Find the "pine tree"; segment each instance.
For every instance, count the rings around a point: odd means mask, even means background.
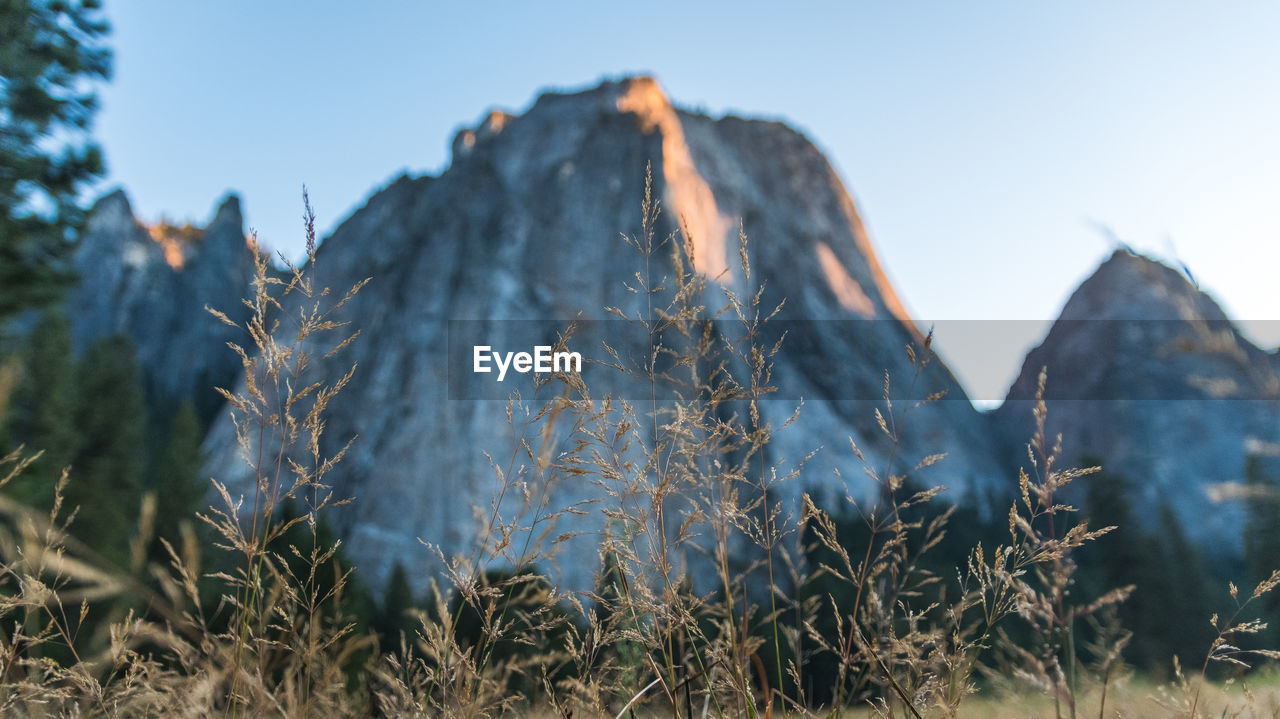
[[[379,641],[384,653],[391,653],[400,650],[402,633],[411,647],[414,635],[414,623],[410,613],[415,605],[413,592],[403,565],[397,561],[389,578],[383,599],[372,622],[372,627],[379,637]]]
[[[203,462],[201,447],[203,431],[191,402],[184,402],[177,410],[170,424],[167,437],[153,460],[147,490],[155,494],[157,506],[155,536],[175,543],[181,538],[181,525],[192,520],[197,512],[204,507],[208,486],[200,474]]]
[[[130,538],[134,532],[142,491],[145,467],[145,434],[146,416],[141,378],[132,342],[125,337],[110,337],[98,341],[88,349],[81,363],[80,380],[81,403],[79,421],[82,441],[75,472],[67,488],[67,504],[80,510],[72,533],[94,545],[107,558],[122,563],[127,559]]]
[[[102,151],[85,138],[97,106],[92,83],[110,76],[111,54],[101,43],[108,29],[97,0],[0,0],[0,139],[0,268],[0,325],[22,309],[52,302],[71,277],[67,263],[70,235],[83,219],[80,195],[84,186],[103,172]]]
[[[1085,506],[1090,529],[1114,526],[1114,530],[1094,541],[1081,554],[1084,581],[1092,584],[1088,591],[1095,595],[1120,586],[1134,585],[1133,594],[1119,609],[1120,622],[1134,633],[1125,657],[1137,666],[1159,673],[1168,673],[1171,655],[1178,654],[1185,664],[1207,645],[1206,620],[1211,613],[1206,591],[1207,582],[1202,564],[1171,508],[1165,503],[1158,508],[1155,522],[1145,529],[1136,517],[1134,487],[1127,477],[1103,472],[1085,482]],[[1086,460],[1085,466],[1098,463]]]
[[[1248,572],[1249,586],[1253,586],[1269,577],[1273,571],[1280,568],[1280,482],[1268,472],[1261,457],[1251,455],[1246,460],[1245,475],[1249,498],[1246,507],[1247,514],[1245,523],[1244,544],[1245,558]],[[1280,596],[1270,593],[1260,599],[1263,617],[1270,624],[1272,637],[1280,635]]]
[[[1081,551],[1082,563],[1087,563],[1099,576],[1103,591],[1135,583],[1140,565],[1150,559],[1142,552],[1143,534],[1133,510],[1133,488],[1127,477],[1107,472],[1101,472],[1085,481],[1085,506],[1090,529],[1116,527]],[[1097,466],[1099,462],[1086,459],[1081,466]]]
[[[55,485],[64,469],[73,463],[81,446],[77,422],[79,391],[76,368],[72,356],[69,322],[61,311],[50,311],[45,313],[30,334],[21,357],[22,377],[11,407],[10,420],[10,443],[24,443],[28,452],[44,452],[20,477],[12,491],[20,501],[43,510],[51,507]]]
[[[1159,523],[1156,535],[1150,539],[1151,552],[1163,558],[1166,584],[1153,598],[1155,608],[1162,611],[1161,619],[1170,651],[1165,655],[1177,654],[1185,667],[1202,660],[1212,640],[1213,633],[1207,618],[1216,611],[1210,598],[1209,583],[1204,563],[1199,553],[1187,536],[1171,506],[1166,502],[1159,505]]]

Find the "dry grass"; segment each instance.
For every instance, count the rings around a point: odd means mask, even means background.
[[[640,329],[650,342],[637,357],[613,349],[611,365],[651,391],[645,403],[595,396],[576,374],[542,376],[532,397],[512,396],[507,413],[518,434],[507,456],[491,458],[498,483],[481,543],[468,556],[438,556],[448,569],[398,652],[381,653],[373,637],[356,631],[347,607],[348,569],[338,566],[338,545],[324,541],[318,527],[326,511],[345,502],[327,483],[346,448],[329,457],[320,451],[326,407],[356,369],[313,374],[316,363],[337,363],[358,333],[332,318],[364,283],[339,295],[313,285],[314,226],[307,206],[308,263],[278,278],[260,256],[241,357],[244,371],[240,389],[224,391],[253,481],[247,488],[214,484],[217,501],[202,518],[217,540],[202,547],[192,533],[163,566],[111,569],[74,540],[61,506],[45,517],[7,501],[0,545],[0,709],[5,715],[298,717],[317,716],[823,716],[1275,716],[1279,693],[1269,675],[1255,692],[1208,683],[1210,663],[1241,665],[1275,653],[1238,650],[1235,638],[1261,629],[1245,618],[1251,602],[1274,588],[1278,575],[1246,595],[1229,589],[1242,612],[1215,625],[1220,633],[1197,672],[1163,688],[1129,680],[1119,659],[1127,637],[1113,610],[1130,588],[1078,597],[1075,553],[1110,528],[1088,528],[1059,497],[1061,488],[1093,471],[1060,467],[1061,446],[1045,432],[1045,403],[1040,400],[1017,499],[1009,509],[1007,542],[974,548],[956,576],[935,576],[921,560],[945,541],[950,510],[922,514],[942,488],[916,489],[940,454],[907,466],[897,453],[916,407],[891,403],[890,376],[875,419],[893,450],[882,466],[863,464],[878,489],[870,503],[850,497],[869,539],[854,552],[840,540],[835,519],[807,496],[793,504],[781,499],[806,467],[767,465],[764,449],[791,420],[774,425],[762,410],[779,344],[763,344],[764,328],[779,309],[763,304],[764,287],[753,283],[745,234],[739,252],[745,295],[721,290],[694,270],[693,244],[679,234],[656,237],[660,209],[646,187],[640,233],[626,239],[639,264],[630,305],[609,310]],[[538,568],[552,566],[574,534],[561,531],[589,513],[603,517],[597,584],[592,591],[563,591],[538,578]],[[556,489],[564,482],[593,483],[601,500],[590,505],[555,506]],[[75,635],[89,613],[106,610],[106,635],[96,641]],[[905,349],[918,377],[931,358],[929,339]],[[0,464],[0,488],[30,459],[17,452]],[[1092,626],[1088,664],[1081,657],[1085,625]],[[485,572],[494,562],[516,569],[512,576]],[[210,551],[228,558],[211,572]]]

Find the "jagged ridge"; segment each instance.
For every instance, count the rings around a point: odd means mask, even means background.
[[[208,319],[205,306],[226,311],[233,320],[244,320],[247,311],[239,301],[248,294],[253,273],[253,255],[245,237],[239,199],[234,194],[225,198],[205,228],[149,227],[138,221],[124,192],[117,190],[95,203],[86,232],[72,259],[80,280],[68,300],[73,343],[78,352],[99,337],[121,333],[133,339],[153,402],[170,402],[208,393],[213,385],[232,384],[240,362],[224,348],[227,341],[239,338],[232,329]]]

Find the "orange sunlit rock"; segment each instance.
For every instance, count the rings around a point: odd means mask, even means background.
[[[845,308],[865,318],[874,318],[876,313],[874,304],[864,291],[861,286],[848,272],[829,245],[824,242],[817,242],[815,248],[826,282],[840,304]]]
[[[641,77],[630,80],[624,92],[617,99],[617,110],[635,115],[645,133],[660,132],[662,136],[662,158],[661,169],[666,189],[665,204],[672,209],[692,249],[694,268],[703,275],[718,282],[729,282],[726,243],[735,222],[720,212],[711,189],[698,172],[686,142],[682,125],[673,107],[654,78]]]
[[[166,263],[175,270],[180,270],[184,268],[189,247],[200,240],[201,231],[189,223],[179,226],[163,220],[146,228],[152,240],[159,244],[163,252]]]

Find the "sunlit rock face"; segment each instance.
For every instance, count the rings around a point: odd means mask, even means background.
[[[1033,428],[1031,407],[1041,367],[1047,367],[1046,389],[1049,439],[1061,432],[1066,463],[1098,462],[1109,472],[1126,476],[1138,494],[1133,498],[1136,516],[1154,530],[1161,503],[1168,503],[1187,532],[1206,553],[1220,557],[1239,556],[1244,505],[1241,492],[1247,456],[1280,440],[1280,387],[1269,355],[1243,338],[1212,298],[1195,287],[1183,273],[1147,258],[1117,250],[1071,297],[1043,343],[1029,354],[996,419],[1005,434],[1010,460],[1027,465],[1025,444]],[[1082,494],[1078,485],[1069,494],[1077,502]]]
[[[236,331],[216,321],[204,309],[205,305],[225,311],[234,319],[243,319],[246,311],[239,300],[248,293],[253,272],[253,250],[247,245],[238,198],[230,195],[222,202],[209,224],[202,228],[161,224],[147,226],[137,220],[123,191],[117,191],[99,200],[91,212],[89,222],[73,260],[80,279],[67,301],[74,345],[79,352],[100,337],[121,333],[133,339],[153,404],[207,397],[213,385],[233,385],[240,361],[224,347],[228,340],[242,341]]]
[[[807,138],[783,124],[735,117],[713,118],[675,108],[652,78],[632,78],[573,93],[545,93],[522,115],[490,112],[479,126],[457,132],[451,166],[438,177],[401,177],[375,194],[320,245],[316,266],[319,284],[339,292],[367,276],[373,281],[336,316],[362,330],[354,346],[319,369],[331,379],[358,363],[353,382],[332,402],[323,449],[331,454],[352,436],[359,436],[332,476],[340,493],[357,500],[334,516],[366,581],[378,588],[396,560],[424,583],[437,565],[423,542],[439,546],[444,555],[468,554],[478,543],[499,483],[495,469],[527,485],[535,498],[545,477],[518,448],[521,418],[508,423],[506,402],[488,398],[493,376],[477,375],[449,351],[451,320],[540,320],[562,327],[575,318],[607,320],[606,306],[633,315],[646,312],[645,295],[630,291],[646,260],[620,240],[620,234],[639,234],[647,165],[662,209],[657,237],[682,227],[697,270],[709,279],[701,302],[719,307],[727,289],[747,297],[764,283],[764,307],[787,301],[776,321],[789,332],[772,370],[778,398],[762,403],[764,417],[780,427],[804,397],[798,421],[779,432],[764,458],[782,474],[818,449],[799,478],[778,487],[778,497],[790,504],[809,489],[831,503],[846,493],[865,501],[876,493],[848,444],[853,438],[874,470],[905,472],[928,454],[947,452],[948,458],[915,478],[920,485],[949,484],[953,500],[1000,491],[1010,483],[984,418],[974,411],[948,370],[936,359],[914,383],[904,346],[922,341],[880,266],[852,201],[830,164]],[[580,503],[583,513],[540,524],[535,534],[583,533],[542,566],[570,587],[589,588],[596,568],[609,500],[593,475],[554,483],[548,504],[558,508]],[[873,416],[888,371],[898,398],[896,413],[935,390],[948,399],[912,411],[896,453]],[[229,421],[222,421],[208,437],[209,473],[247,489]],[[553,458],[573,444],[568,421],[562,417],[551,431],[526,436],[537,453],[551,436]],[[665,248],[649,259],[652,283],[672,287],[670,253]],[[594,324],[574,348],[599,360],[598,340],[613,331]],[[634,401],[650,396],[643,382],[621,379],[607,388]],[[522,331],[510,323],[494,325],[488,342],[499,347]],[[512,517],[524,501],[523,486],[507,494],[499,513]],[[739,227],[747,233],[751,277],[743,276],[739,254]],[[636,356],[644,351],[623,332],[612,342]]]

